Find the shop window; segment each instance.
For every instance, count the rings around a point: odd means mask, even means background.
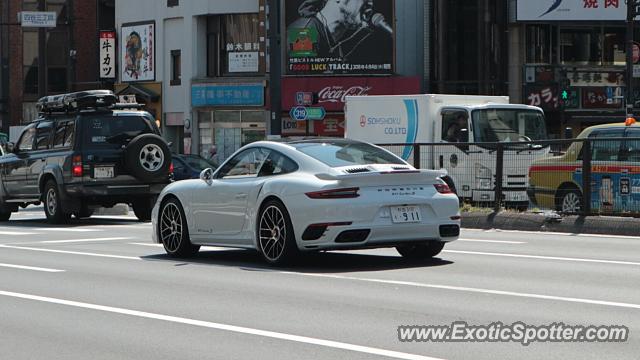
[[[173,50],[170,52],[171,60],[171,76],[170,85],[172,86],[181,85],[181,50]]]
[[[23,68],[24,90],[25,94],[38,94],[38,31],[23,31]]]
[[[604,28],[603,39],[603,65],[626,65],[626,47],[625,43],[626,37],[626,29],[622,27],[612,28],[606,27],[608,28]]]
[[[167,0],[167,7],[174,7],[179,6],[179,0]]]
[[[555,33],[555,27],[548,25],[529,25],[526,29],[526,62],[530,64],[551,64],[554,60],[553,54],[554,52],[553,40]]]
[[[560,46],[561,63],[569,65],[600,65],[602,61],[602,35],[601,28],[598,27],[594,28],[565,28],[560,31]]]

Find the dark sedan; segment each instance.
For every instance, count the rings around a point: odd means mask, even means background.
[[[172,154],[173,172],[173,179],[177,181],[188,179],[198,179],[201,171],[207,168],[215,169],[219,166],[214,162],[210,161],[198,155]]]

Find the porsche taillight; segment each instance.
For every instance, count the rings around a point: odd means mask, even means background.
[[[306,193],[307,196],[312,199],[339,199],[352,198],[356,198],[360,196],[358,192],[361,189],[357,188],[346,188],[327,190]]]
[[[447,184],[434,184],[434,186],[437,192],[441,194],[451,194],[453,193],[450,188]]]

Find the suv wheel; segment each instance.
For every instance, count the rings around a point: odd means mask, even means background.
[[[151,220],[152,207],[150,199],[142,199],[144,200],[139,200],[133,203],[132,205],[134,213],[139,220],[142,221],[147,222]]]
[[[142,181],[151,181],[168,177],[171,160],[171,154],[168,146],[162,137],[154,134],[142,134],[133,139],[127,146],[125,150],[125,162],[128,169],[132,175]]]
[[[59,191],[56,182],[50,179],[46,184],[44,188],[44,209],[46,217],[49,222],[54,224],[58,224],[67,223],[70,219],[70,214],[63,213],[62,205],[60,199]]]

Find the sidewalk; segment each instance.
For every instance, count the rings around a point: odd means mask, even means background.
[[[561,217],[555,214],[545,214],[523,213],[505,211],[498,213],[462,212],[462,228],[493,229],[550,232],[558,232],[578,234],[590,234],[636,236],[640,237],[640,218],[601,216],[571,216]]]

